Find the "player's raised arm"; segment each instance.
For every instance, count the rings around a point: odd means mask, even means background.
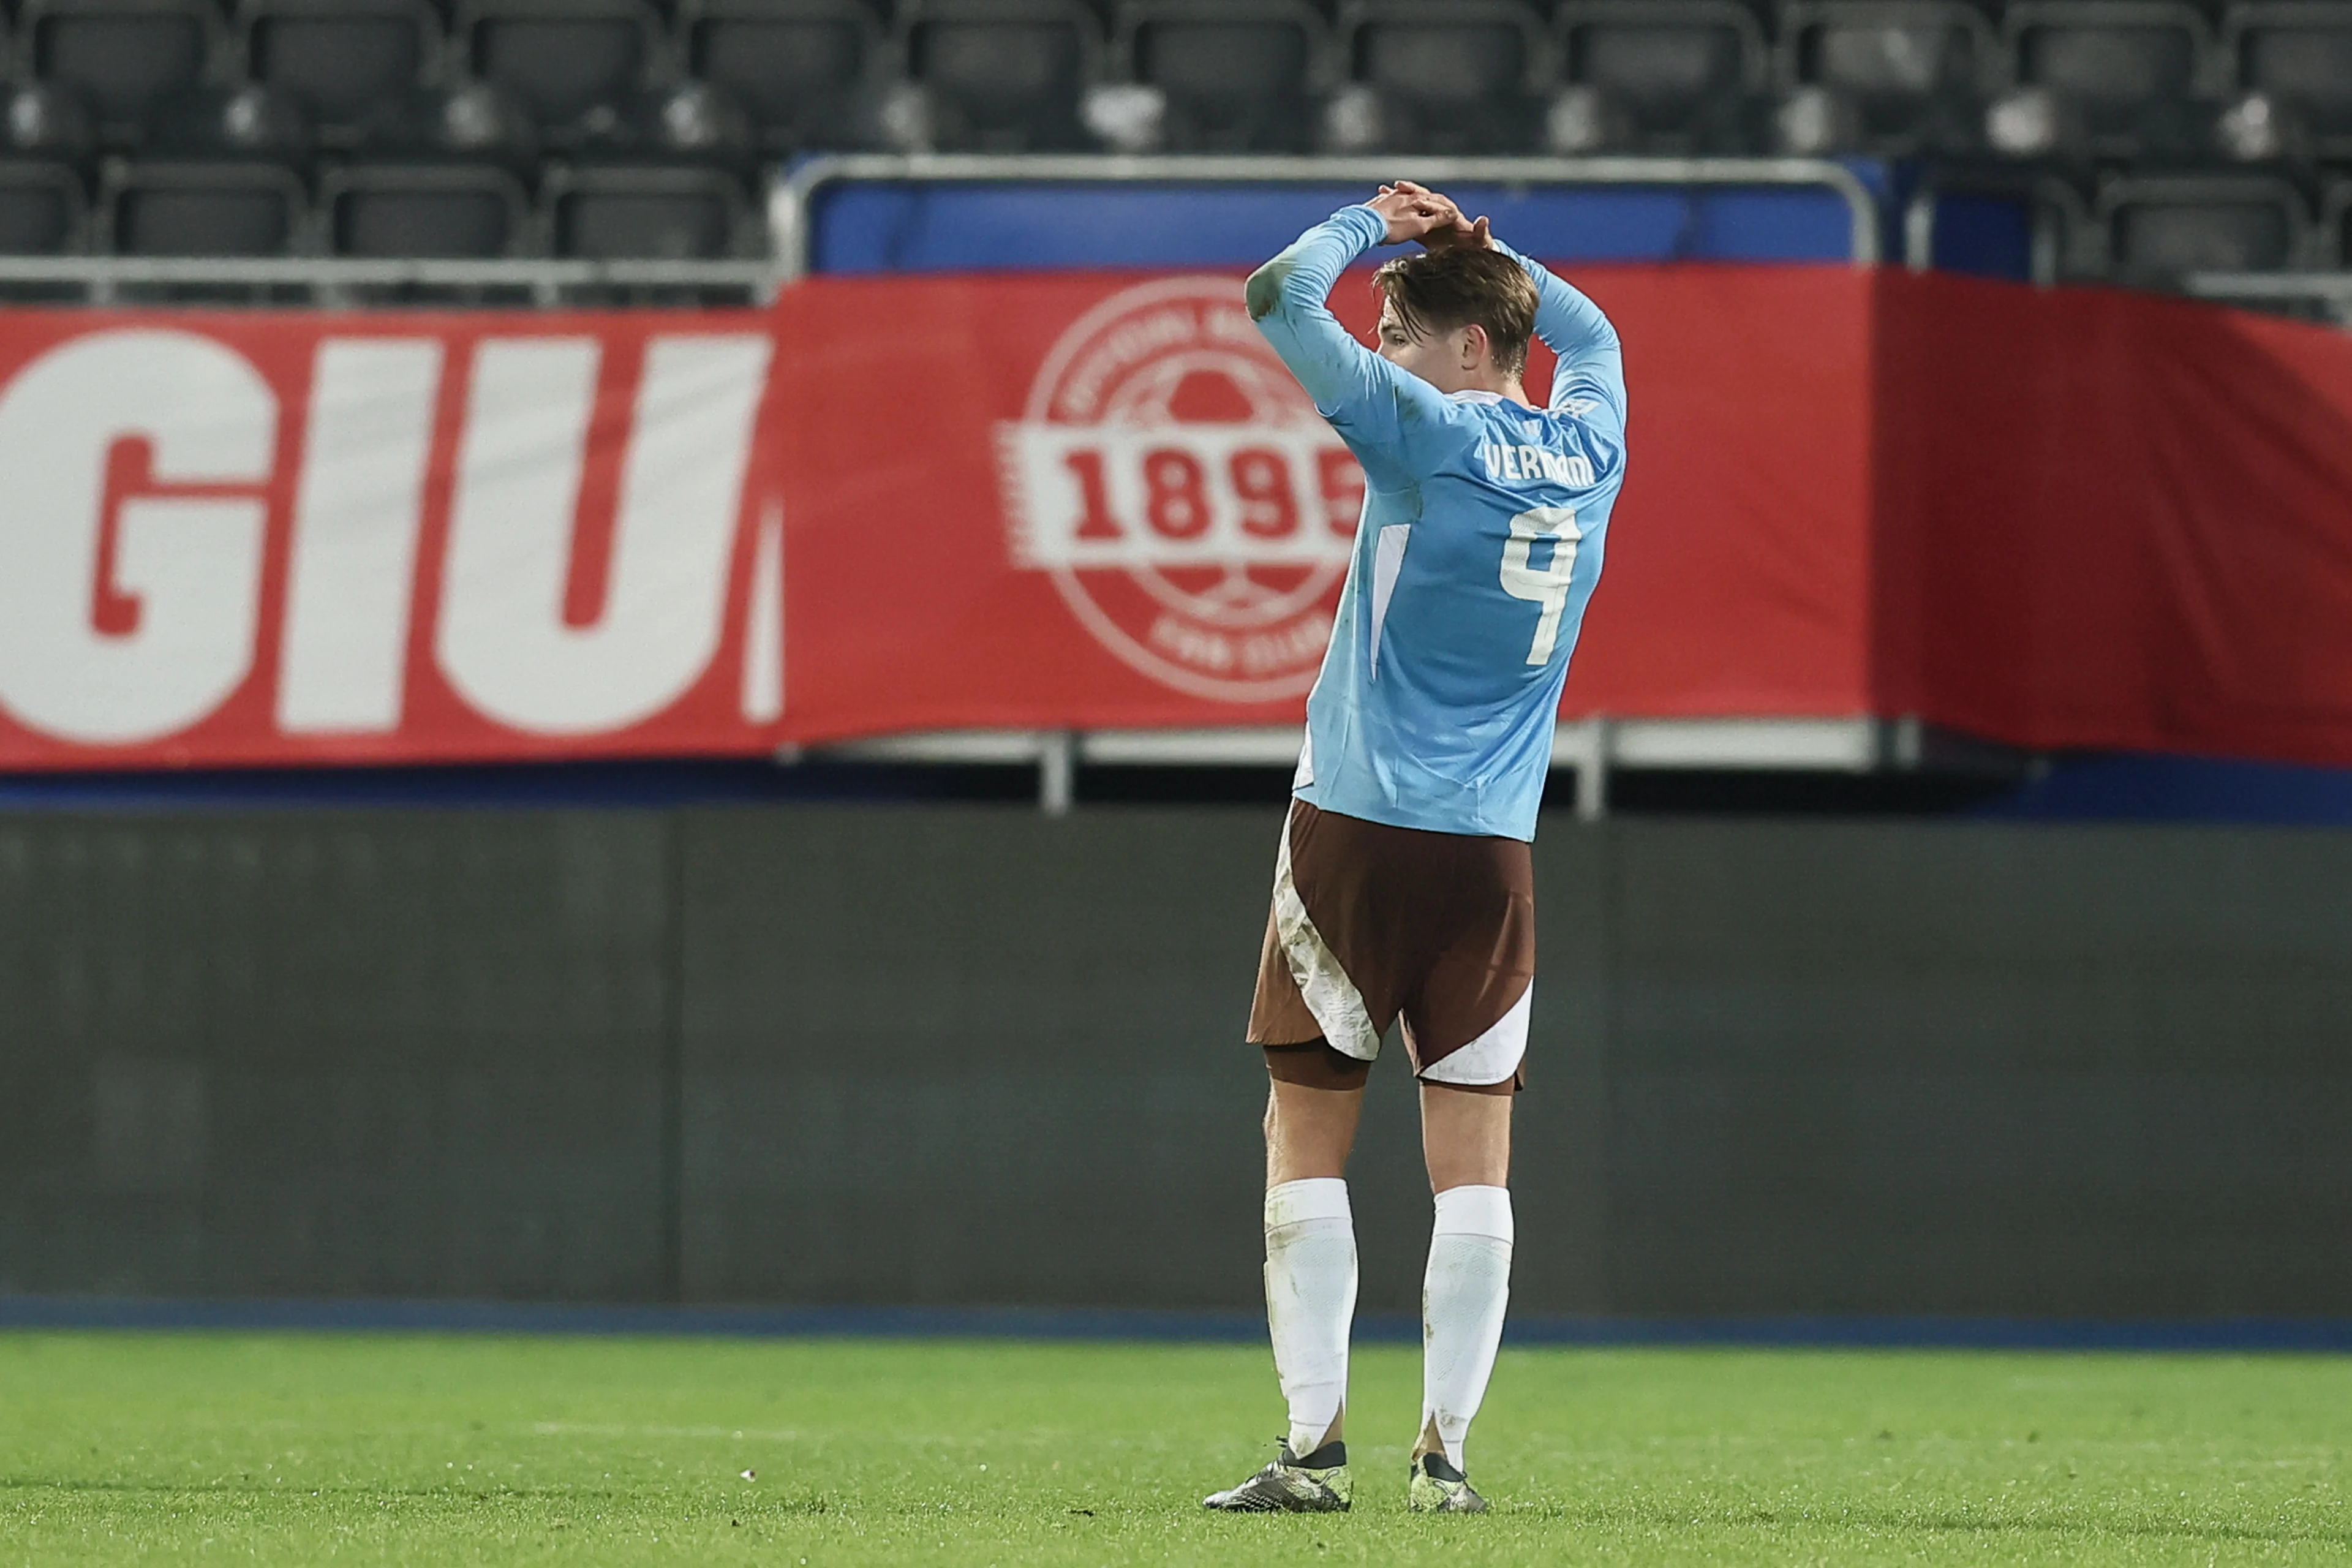
[[[1387,362],[1352,337],[1328,309],[1328,295],[1340,273],[1368,249],[1423,237],[1441,219],[1440,208],[1387,189],[1374,202],[1343,209],[1307,232],[1251,276],[1245,287],[1246,306],[1257,327],[1312,398],[1320,413],[1351,441],[1360,458],[1377,461],[1369,449],[1391,450],[1398,445],[1400,402],[1426,401],[1442,416],[1443,398],[1426,383]]]
[[[1622,350],[1619,336],[1602,310],[1587,296],[1540,264],[1494,240],[1495,247],[1519,262],[1538,287],[1539,303],[1535,324],[1536,334],[1558,357],[1549,406],[1592,418],[1606,411],[1612,431],[1622,436],[1626,414]],[[1587,411],[1576,408],[1579,402],[1597,405]]]
[[[1535,284],[1538,297],[1534,332],[1558,356],[1549,406],[1590,419],[1605,415],[1607,426],[1622,438],[1626,413],[1622,349],[1616,330],[1594,301],[1546,268],[1492,237],[1487,218],[1469,219],[1450,199],[1406,181],[1396,189],[1430,210],[1440,219],[1423,240],[1432,249],[1455,245],[1494,247],[1520,264]]]

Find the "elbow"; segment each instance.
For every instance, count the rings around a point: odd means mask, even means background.
[[[1588,352],[1605,353],[1622,353],[1622,342],[1612,321],[1597,309],[1592,309],[1584,330],[1580,334]]]
[[[1244,286],[1244,300],[1248,314],[1255,321],[1263,321],[1281,306],[1295,264],[1286,254],[1267,262],[1251,274]]]

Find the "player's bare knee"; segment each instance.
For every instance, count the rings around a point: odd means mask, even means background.
[[[1507,1185],[1510,1153],[1510,1119],[1513,1099],[1510,1082],[1490,1086],[1455,1086],[1424,1081],[1422,1087],[1424,1156],[1433,1193],[1462,1185]]]

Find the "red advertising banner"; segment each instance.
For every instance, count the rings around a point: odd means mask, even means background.
[[[715,752],[761,748],[781,710],[781,519],[756,436],[775,353],[766,316],[192,314],[16,311],[0,315],[0,767],[51,767]]]
[[[1245,317],[1237,277],[1080,276],[812,280],[779,305],[784,338],[811,374],[786,377],[776,392],[788,545],[789,730],[812,740],[891,730],[984,726],[1077,728],[1295,721],[1321,657],[1360,498],[1360,474]],[[1568,710],[1650,715],[1861,714],[1870,705],[1870,279],[1848,268],[1580,269],[1627,342],[1633,459],[1611,531],[1609,564],[1569,684]],[[1334,303],[1349,324],[1368,330],[1377,310],[1360,274],[1342,280]]]
[[[1360,499],[1360,475],[1243,315],[1237,277],[1093,275],[812,280],[763,313],[422,314],[0,311],[0,768],[736,753],[912,729],[1205,726],[1297,721],[1321,654]],[[2119,291],[2053,290],[1841,268],[1583,268],[1627,342],[1633,459],[1565,708],[1626,717],[1906,714],[2032,747],[2120,746],[2352,763],[2352,337],[2325,329]],[[1367,327],[1370,293],[1349,279],[1335,304]]]
[[[1951,277],[1885,275],[1881,281],[1879,711],[1907,712],[2029,748],[2116,748],[2352,765],[2352,335],[2335,328],[2120,290],[2039,290]]]

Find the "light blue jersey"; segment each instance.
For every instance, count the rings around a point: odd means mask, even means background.
[[[1325,304],[1339,272],[1386,237],[1385,221],[1367,206],[1352,206],[1309,231],[1249,279],[1248,307],[1258,326],[1364,468],[1368,491],[1329,647],[1308,703],[1307,741],[1294,794],[1324,810],[1402,827],[1531,839],[1547,776],[1560,693],[1586,605],[1601,574],[1607,521],[1623,477],[1625,400],[1619,339],[1602,312],[1583,294],[1517,253],[1540,292],[1535,332],[1559,356],[1549,409],[1538,411],[1483,392],[1447,395],[1351,338]]]

